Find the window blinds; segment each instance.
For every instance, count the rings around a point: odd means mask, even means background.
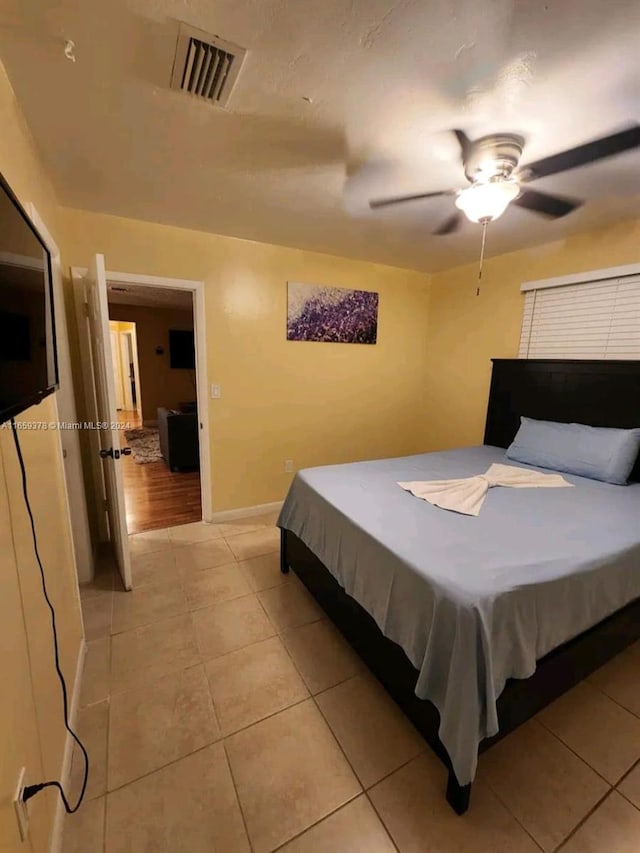
[[[526,294],[519,354],[519,358],[640,359],[640,276],[628,276],[597,281],[528,290]]]

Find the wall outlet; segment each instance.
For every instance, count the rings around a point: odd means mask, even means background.
[[[213,399],[217,399],[221,397],[221,386],[216,384],[212,384],[211,387],[211,398]]]
[[[285,460],[284,465],[284,471],[287,473],[292,473],[294,470],[294,464],[293,460]]]
[[[28,836],[29,828],[29,816],[27,808],[27,804],[23,800],[23,793],[26,786],[25,780],[26,770],[23,766],[19,773],[14,795],[13,802],[17,820],[21,841],[26,841]]]

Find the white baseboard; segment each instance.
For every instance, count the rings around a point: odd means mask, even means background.
[[[69,719],[70,727],[75,730],[81,690],[86,652],[86,641],[82,639],[78,655],[73,689],[69,709]],[[49,853],[60,853],[62,848],[65,813],[64,806],[60,797],[58,795],[52,829]],[[59,779],[66,792],[70,777],[74,740],[67,732]]]
[[[212,512],[210,523],[216,523],[254,516],[273,511],[278,510],[282,507],[283,501],[277,501],[275,502],[224,511]]]

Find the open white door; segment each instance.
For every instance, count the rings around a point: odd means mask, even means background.
[[[127,530],[123,479],[120,460],[123,451],[120,444],[121,431],[117,429],[116,397],[110,334],[104,256],[98,253],[88,268],[85,282],[93,361],[97,411],[99,422],[100,452],[103,462],[110,535],[115,555],[124,586],[128,590],[132,588],[132,582]],[[125,447],[124,453],[131,451]]]

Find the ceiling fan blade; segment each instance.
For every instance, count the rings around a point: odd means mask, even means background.
[[[470,150],[472,146],[472,142],[463,130],[458,129],[454,129],[452,132],[454,133],[457,139],[461,149],[463,163],[465,161]]]
[[[435,230],[432,233],[437,236],[443,236],[454,232],[458,230],[462,224],[463,218],[461,213],[456,212],[447,219]]]
[[[534,162],[523,167],[523,180],[529,181],[555,174],[588,164],[640,146],[640,125],[636,124],[631,127],[613,134]]]
[[[427,193],[422,193],[403,196],[372,200],[369,202],[370,208],[375,209],[383,207],[411,201],[420,200],[453,194],[455,191],[450,190]]]
[[[583,202],[578,200],[574,200],[539,192],[531,189],[524,189],[519,197],[515,199],[513,203],[523,208],[542,215],[552,218],[559,218],[564,216],[581,206]]]

